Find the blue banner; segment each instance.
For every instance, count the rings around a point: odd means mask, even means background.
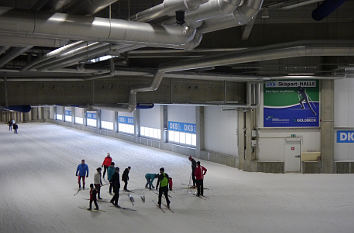
[[[196,134],[196,124],[189,123],[177,122],[172,121],[168,121],[168,130],[175,131],[183,132],[187,133],[191,133]]]
[[[72,111],[68,110],[65,110],[65,115],[68,116],[72,116]]]
[[[337,141],[335,142],[340,143],[354,143],[354,131],[352,130],[341,130],[337,131]]]
[[[118,118],[118,122],[120,123],[134,125],[134,117],[119,116]]]
[[[87,112],[86,115],[88,119],[96,119],[96,113],[91,113]]]

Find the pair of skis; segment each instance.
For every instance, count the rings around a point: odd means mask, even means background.
[[[154,200],[151,201],[158,207],[156,208],[158,208],[164,213],[166,213],[166,210],[168,210],[172,213],[176,213],[174,211],[165,204],[162,204],[165,208],[160,207],[156,201]]]

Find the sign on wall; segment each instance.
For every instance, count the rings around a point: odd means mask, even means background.
[[[178,122],[172,121],[168,121],[168,130],[183,132],[187,133],[191,133],[196,134],[196,124],[188,123]]]
[[[90,119],[96,119],[96,113],[91,113],[87,112],[87,118]]]
[[[319,84],[318,80],[278,80],[276,81],[267,81],[264,85],[264,127],[319,127]]]
[[[118,118],[118,122],[120,123],[134,125],[134,117],[120,116]]]
[[[354,131],[352,130],[338,130],[337,133],[337,138],[336,142],[339,143],[354,143]]]
[[[68,116],[72,116],[72,111],[68,110],[65,110],[65,115]]]

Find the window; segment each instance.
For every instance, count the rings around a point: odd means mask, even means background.
[[[169,121],[168,124],[168,141],[171,142],[186,145],[196,146],[196,125],[191,123],[175,122]]]
[[[115,129],[114,128],[113,122],[101,121],[101,128],[111,130]]]
[[[78,124],[83,124],[84,123],[84,119],[81,117],[75,117],[75,123]]]
[[[97,127],[96,113],[93,113],[87,112],[87,124],[88,126]]]
[[[69,110],[65,110],[65,121],[68,122],[72,122],[72,112]]]
[[[143,136],[157,139],[161,139],[161,131],[160,129],[145,127],[140,127],[140,135]]]
[[[120,132],[131,134],[134,134],[135,129],[134,124],[134,117],[120,116],[118,118],[119,125],[118,123],[119,131]]]
[[[63,120],[63,115],[61,114],[56,114],[56,119],[59,120]]]

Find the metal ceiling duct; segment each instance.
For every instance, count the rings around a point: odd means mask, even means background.
[[[166,25],[158,26],[145,23],[129,21],[117,19],[109,19],[96,17],[82,16],[76,16],[60,13],[49,14],[47,13],[41,13],[35,14],[29,11],[21,11],[11,10],[10,8],[0,7],[0,31],[18,33],[18,34],[43,35],[52,38],[63,38],[75,40],[97,41],[101,41],[119,43],[131,43],[154,47],[183,47],[193,40],[196,33],[194,28],[182,26],[170,26]]]
[[[82,0],[75,2],[68,10],[69,14],[70,13],[81,15],[93,15],[102,10],[108,6],[118,1],[119,0]]]
[[[12,60],[19,56],[23,53],[27,51],[33,47],[31,46],[27,46],[29,47],[17,47],[11,48],[2,58],[1,56],[0,63],[0,68],[2,67]]]
[[[0,55],[1,55],[7,51],[10,47],[11,46],[3,46],[1,47],[0,48]]]
[[[133,15],[132,20],[138,21],[141,22],[147,22],[160,18],[164,16],[169,15],[171,16],[175,14],[176,11],[193,11],[199,8],[200,5],[207,2],[209,0],[165,0],[160,4],[146,10],[138,13],[134,16]]]
[[[258,13],[261,9],[263,2],[263,0],[244,0],[246,1],[231,14],[226,16],[225,16],[214,18],[212,18],[205,20],[203,24],[199,29],[201,33],[206,33],[224,29],[248,24],[251,21],[256,17]]]
[[[79,41],[72,43],[59,48],[50,52],[38,59],[29,64],[21,70],[25,71],[28,70],[34,66],[38,64],[48,60],[52,58],[57,57],[66,52],[69,50],[74,50],[88,43],[84,41]]]

